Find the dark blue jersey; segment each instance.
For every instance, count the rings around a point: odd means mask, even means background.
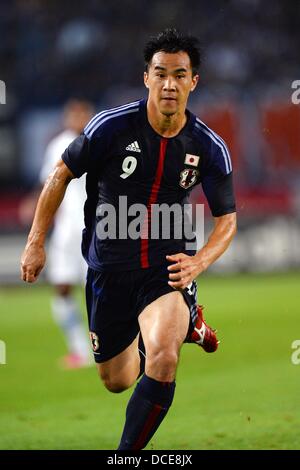
[[[83,134],[73,141],[61,157],[76,178],[87,172],[85,215],[85,224],[82,247],[83,255],[92,269],[109,271],[137,269],[166,263],[166,255],[182,252],[189,254],[194,254],[186,249],[186,239],[184,233],[178,238],[174,228],[179,219],[175,213],[172,228],[167,237],[163,236],[160,228],[154,237],[151,231],[152,217],[152,208],[166,204],[168,208],[174,204],[183,208],[188,201],[189,192],[201,182],[213,216],[217,217],[236,211],[232,183],[232,167],[228,150],[223,140],[194,115],[187,110],[187,123],[177,136],[170,138],[165,138],[157,134],[150,125],[147,118],[146,101],[142,100],[99,113],[87,125]],[[128,236],[128,229],[136,229],[139,224],[139,237]],[[148,209],[143,215],[139,210],[141,204]],[[104,233],[110,227],[109,236],[105,238]]]

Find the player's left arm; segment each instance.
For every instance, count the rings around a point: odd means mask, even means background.
[[[225,144],[219,145],[212,141],[210,151],[206,160],[201,169],[202,177],[201,184],[212,214],[214,218],[214,228],[210,235],[206,244],[193,257],[182,253],[167,257],[167,260],[175,263],[168,267],[170,272],[169,277],[169,283],[173,288],[182,289],[188,286],[197,276],[203,272],[226,251],[235,234],[237,229],[235,196],[234,194],[232,168],[229,152]]]
[[[199,275],[203,272],[225,252],[232,240],[237,230],[236,212],[235,212],[216,217],[214,217],[214,228],[210,235],[206,244],[193,256],[189,256],[183,253],[167,256],[167,260],[174,263],[168,267],[169,273],[169,285],[177,289],[184,289]]]

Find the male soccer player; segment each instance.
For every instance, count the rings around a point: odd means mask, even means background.
[[[197,40],[171,29],[161,33],[147,43],[144,52],[146,66],[144,82],[149,91],[147,100],[138,101],[97,114],[85,128],[84,132],[65,151],[53,174],[48,179],[38,204],[33,224],[22,259],[22,279],[27,282],[35,282],[45,262],[44,241],[48,227],[70,181],[87,173],[87,200],[85,206],[85,229],[83,237],[83,254],[89,266],[86,288],[86,295],[91,339],[99,374],[105,385],[112,392],[120,392],[130,387],[140,374],[140,359],[138,351],[139,331],[143,338],[146,354],[145,370],[128,403],[124,428],[118,450],[141,449],[145,447],[164,418],[172,402],[175,389],[175,377],[180,349],[184,341],[197,341],[207,350],[216,350],[215,335],[203,321],[201,309],[196,310],[195,278],[204,271],[226,250],[236,231],[236,218],[232,182],[232,168],[228,150],[222,139],[186,109],[189,93],[195,89],[198,81],[197,71],[200,61]],[[151,212],[155,204],[184,205],[191,190],[197,183],[201,183],[214,218],[215,226],[206,244],[195,255],[186,249],[185,236],[153,239],[149,235],[151,223]],[[149,209],[141,224],[140,237],[128,236],[124,227],[131,230],[138,203]],[[110,229],[105,238],[105,232],[110,223],[106,215],[112,206],[116,215],[115,233]],[[125,195],[128,211],[125,217],[123,205]]]

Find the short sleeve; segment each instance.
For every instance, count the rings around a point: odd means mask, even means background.
[[[236,210],[233,182],[233,176],[231,160],[229,151],[224,142],[220,139],[215,138],[211,143],[209,155],[207,156],[206,163],[202,169],[202,175],[201,179],[202,183],[202,187],[210,208],[211,212],[214,217],[218,217],[226,214],[235,212]]]
[[[80,134],[76,139],[75,138],[62,154],[62,159],[74,176],[78,178],[88,171],[89,167],[89,142],[87,138],[84,134]]]

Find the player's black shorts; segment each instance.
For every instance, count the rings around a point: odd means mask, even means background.
[[[99,272],[89,268],[87,276],[86,291],[86,296],[90,335],[96,363],[107,361],[127,348],[136,337],[139,331],[138,317],[145,307],[161,296],[174,291],[172,287],[168,285],[169,275],[166,265],[151,268],[122,272]],[[182,292],[189,308],[191,317],[190,328],[196,319],[197,291],[196,281]]]

